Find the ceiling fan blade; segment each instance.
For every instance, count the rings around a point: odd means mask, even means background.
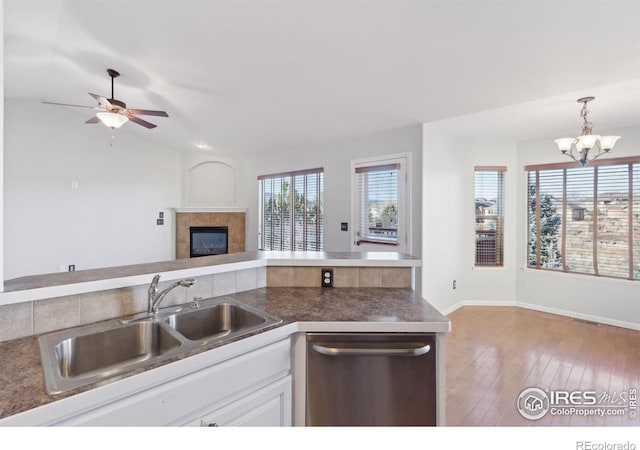
[[[151,110],[133,109],[127,109],[130,114],[144,115],[157,116],[165,117],[169,117],[167,113],[164,111]]]
[[[98,116],[93,116],[92,118],[88,119],[85,123],[89,124],[93,124],[101,122]]]
[[[99,104],[109,108],[113,106],[112,105],[106,97],[91,93],[88,94],[90,95],[99,102]]]
[[[149,129],[155,128],[157,126],[156,125],[139,118],[133,115],[129,114],[127,116],[131,121],[136,123]]]
[[[78,105],[70,104],[60,103],[44,101],[41,103],[47,104],[63,106],[79,107],[83,108],[94,109],[99,109],[92,106]]]

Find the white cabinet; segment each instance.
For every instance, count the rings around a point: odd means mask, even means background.
[[[248,425],[252,426],[275,425],[291,425],[292,413],[290,362],[290,339],[286,339],[188,374],[113,402],[88,410],[74,416],[55,420],[53,424],[69,426],[159,426],[196,425],[215,423],[222,425]]]
[[[211,427],[228,426],[267,427],[292,426],[292,384],[291,375],[282,379],[229,404],[186,424],[188,426],[206,426]]]

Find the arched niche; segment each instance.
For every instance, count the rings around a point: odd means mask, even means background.
[[[210,206],[235,205],[236,201],[236,176],[235,169],[228,164],[218,161],[206,161],[196,165],[187,171],[187,201],[188,205],[197,206]]]

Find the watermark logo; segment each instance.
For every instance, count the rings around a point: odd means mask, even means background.
[[[606,442],[580,441],[576,441],[576,450],[636,450],[636,444],[629,441],[625,442]]]
[[[545,391],[536,387],[531,387],[523,390],[517,398],[517,410],[525,418],[531,420],[538,420],[548,414],[562,416],[574,415],[583,416],[626,416],[635,420],[638,416],[638,390],[634,388],[624,391],[614,392],[602,391],[599,395],[596,391],[588,390],[577,390],[573,391],[559,390]]]
[[[532,387],[522,391],[517,400],[517,408],[520,414],[525,418],[531,420],[538,420],[548,413],[550,406],[550,400],[546,392],[538,388]]]

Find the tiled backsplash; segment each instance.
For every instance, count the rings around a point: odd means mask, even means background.
[[[0,306],[0,341],[13,339],[130,315],[147,310],[147,285],[132,287],[93,292],[37,301]],[[253,268],[196,277],[196,284],[190,288],[178,287],[168,293],[161,306],[165,307],[190,302],[195,296],[206,298],[254,289],[266,286],[266,267]],[[159,291],[165,288],[173,281],[161,281],[158,286]]]
[[[133,287],[115,289],[30,302],[0,306],[0,341],[8,340],[135,314],[147,310],[147,284]],[[321,267],[281,267],[274,266],[240,270],[195,277],[197,283],[190,288],[178,287],[168,293],[161,307],[177,305],[192,301],[194,297],[215,297],[265,287],[319,287],[321,283]],[[334,267],[334,287],[365,287],[410,288],[412,269],[407,267]],[[161,281],[158,286],[159,291],[168,286],[173,281]]]
[[[411,288],[411,268],[401,267],[334,267],[334,287],[374,287],[397,288]],[[267,267],[267,286],[274,287],[321,287],[321,267],[277,266]]]

